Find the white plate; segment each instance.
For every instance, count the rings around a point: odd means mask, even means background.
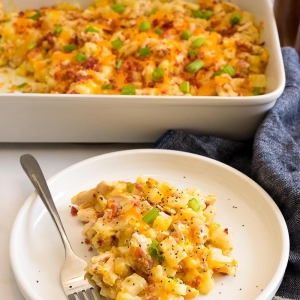
[[[124,180],[133,181],[140,175],[144,175],[165,180],[180,188],[191,187],[200,188],[204,194],[213,194],[217,196],[216,204],[218,211],[216,220],[228,228],[233,235],[234,250],[232,254],[239,262],[239,267],[236,276],[217,276],[214,290],[208,295],[198,299],[213,300],[267,300],[272,299],[280,284],[287,264],[289,249],[289,239],[286,224],[278,208],[265,191],[249,178],[232,168],[213,160],[197,155],[177,151],[161,150],[130,150],[101,155],[78,163],[66,169],[50,179],[48,183],[68,235],[76,253],[83,258],[88,260],[93,253],[88,251],[89,245],[84,244],[84,239],[81,235],[82,223],[70,215],[70,200],[72,196],[83,190],[92,188],[102,180]],[[11,235],[10,246],[10,255],[13,271],[20,289],[27,300],[55,300],[66,299],[60,285],[59,272],[64,259],[64,252],[62,243],[54,224],[35,191],[27,200],[16,218]]]

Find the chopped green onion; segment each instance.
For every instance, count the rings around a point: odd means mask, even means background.
[[[203,68],[205,64],[204,63],[202,60],[195,60],[195,61],[187,65],[185,69],[187,69],[185,70],[191,73],[195,73],[197,72],[202,68]]]
[[[196,198],[193,198],[189,200],[188,203],[188,207],[192,209],[192,210],[196,212],[200,210],[200,205]]]
[[[213,14],[214,13],[210,10],[206,10],[204,13],[204,19],[207,19],[208,20]]]
[[[116,65],[116,69],[120,69],[120,68],[122,64],[122,60],[118,60]]]
[[[81,53],[77,53],[75,58],[76,58],[77,61],[81,63],[85,62],[87,60],[87,56],[85,54]]]
[[[151,25],[149,21],[142,21],[140,24],[140,31],[146,31],[151,29]]]
[[[154,258],[158,257],[159,253],[159,249],[158,248],[159,242],[157,240],[153,240],[151,244],[148,249],[148,251],[151,257]]]
[[[104,90],[108,90],[112,89],[113,85],[111,84],[104,84],[106,85],[102,85],[101,89]]]
[[[183,81],[185,82],[182,82],[180,86],[180,90],[185,94],[189,93],[190,91],[190,83],[187,81]]]
[[[133,85],[129,85],[127,86],[123,86],[122,90],[121,91],[121,95],[135,95],[136,89],[137,88]]]
[[[141,48],[139,52],[140,57],[142,57],[149,56],[151,52],[151,48],[149,47],[144,47],[146,48]]]
[[[194,17],[197,18],[202,18],[203,17],[203,13],[199,10],[195,10],[192,12]]]
[[[55,27],[54,32],[56,34],[58,34],[62,32],[62,26],[59,25]]]
[[[111,5],[111,9],[115,12],[119,14],[123,14],[125,10],[125,8],[126,8],[124,4],[120,3],[116,3],[116,4]]]
[[[21,89],[27,85],[27,83],[25,82],[17,86],[18,89]]]
[[[36,42],[32,42],[28,47],[28,50],[31,50],[37,47],[37,43]]]
[[[123,43],[119,38],[111,42],[112,46],[114,49],[118,49],[122,47],[123,45]]]
[[[162,80],[162,78],[164,74],[164,69],[160,68],[156,68],[156,70],[155,68],[152,74],[152,78],[156,81],[159,81],[161,78]]]
[[[74,44],[71,44],[64,46],[63,49],[64,52],[71,52],[76,49],[76,46]]]
[[[184,40],[188,40],[191,36],[192,35],[190,31],[188,30],[185,31],[181,34],[181,38]]]
[[[154,207],[141,219],[148,224],[152,223],[159,215],[159,214],[156,208]]]
[[[241,19],[241,15],[238,13],[232,13],[231,17],[230,18],[230,23],[233,25],[239,24]]]
[[[198,51],[193,49],[188,51],[188,56],[194,56],[198,55]]]
[[[130,193],[131,193],[134,187],[135,187],[135,183],[132,184],[129,184],[131,185],[127,186],[126,191]]]
[[[222,70],[225,74],[226,73],[232,77],[236,74],[236,73],[233,67],[229,64],[225,65],[222,69]]]
[[[259,87],[254,87],[253,90],[253,95],[256,96],[260,95],[261,91],[261,88]]]
[[[29,17],[29,19],[35,20],[39,18],[40,16],[41,18],[41,14],[42,13],[38,12],[33,15]]]
[[[212,16],[213,12],[209,10],[207,10],[204,12],[203,12],[199,10],[195,10],[191,13],[193,13],[193,15],[195,18],[208,19]]]
[[[161,35],[162,34],[162,30],[158,28],[157,27],[154,31],[156,34]]]
[[[100,31],[95,28],[91,26],[88,26],[85,30],[86,34],[87,32],[91,32],[100,33],[98,32]]]
[[[156,14],[156,12],[159,10],[156,8],[154,9],[150,12],[148,16],[150,16]]]
[[[206,38],[200,38],[202,37],[198,38],[191,43],[191,47],[194,48],[198,48],[202,46],[206,40],[204,39]]]
[[[223,71],[219,71],[217,72],[216,72],[212,75],[215,76],[219,76],[225,73]]]

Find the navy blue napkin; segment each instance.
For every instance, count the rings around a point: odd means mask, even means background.
[[[189,152],[202,155],[220,161],[233,167],[250,177],[263,187],[274,200],[280,209],[286,221],[290,236],[290,253],[288,265],[283,281],[276,295],[283,298],[294,299],[300,299],[300,64],[298,55],[294,49],[289,47],[283,47],[282,52],[286,74],[286,85],[284,91],[259,127],[253,140],[241,141],[233,141],[213,136],[196,136],[183,131],[171,130],[164,133],[156,142],[154,147],[161,149],[170,149]]]

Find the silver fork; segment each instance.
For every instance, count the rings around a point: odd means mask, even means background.
[[[96,287],[88,281],[84,270],[87,265],[87,262],[76,256],[71,246],[66,234],[62,223],[42,171],[36,159],[31,154],[26,154],[21,156],[20,160],[22,167],[36,189],[36,190],[50,214],[59,232],[65,248],[65,260],[60,272],[61,284],[66,295],[69,300],[100,300],[100,298],[96,291]]]

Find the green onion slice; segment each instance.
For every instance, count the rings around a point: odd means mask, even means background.
[[[195,18],[199,18],[208,20],[213,14],[213,12],[209,10],[207,10],[203,12],[199,10],[194,10],[192,13]]]
[[[200,38],[195,39],[191,44],[190,46],[193,48],[198,48],[202,46],[205,42],[206,41],[205,38],[200,37]]]
[[[188,203],[188,207],[192,209],[192,210],[196,212],[200,210],[200,205],[196,198],[193,198],[189,200]]]
[[[141,57],[145,57],[150,55],[151,51],[151,48],[149,47],[144,47],[146,48],[141,48],[139,52],[139,56]]]
[[[187,65],[185,69],[190,73],[194,73],[198,72],[201,68],[203,68],[205,64],[204,61],[200,60],[195,60],[195,61]]]
[[[192,35],[190,31],[188,30],[184,31],[181,35],[181,38],[184,40],[188,40]]]
[[[33,15],[29,17],[29,19],[36,20],[40,17],[41,17],[41,13],[39,12],[38,12]]]
[[[134,187],[135,187],[135,183],[131,183],[133,184],[128,185],[126,189],[127,192],[131,193]]]
[[[25,82],[17,86],[18,89],[21,89],[27,85],[27,83]]]
[[[104,90],[111,90],[113,86],[112,84],[104,84],[106,85],[102,85],[101,89]]]
[[[155,207],[154,207],[141,219],[148,224],[152,223],[159,215],[159,213]]]
[[[63,26],[59,25],[55,27],[54,32],[56,34],[58,34],[62,32],[62,27]]]
[[[135,95],[136,89],[137,88],[133,85],[129,85],[127,86],[123,86],[122,90],[121,91],[121,95]]]
[[[100,31],[95,28],[91,26],[88,26],[85,30],[86,34],[87,32],[91,32],[100,33],[98,32]]]
[[[157,81],[161,80],[164,74],[164,69],[160,68],[156,68],[156,70],[155,68],[152,74],[152,78],[156,81]]]
[[[87,56],[85,54],[81,53],[77,53],[75,58],[76,58],[77,61],[81,63],[85,62],[87,60]]]
[[[122,60],[121,59],[117,61],[116,68],[117,70],[120,69],[120,68],[122,64]]]
[[[188,51],[188,56],[194,56],[198,55],[198,51],[193,49]]]
[[[204,19],[207,19],[208,20],[213,14],[214,13],[210,10],[206,10],[204,13]]]
[[[236,74],[235,70],[234,69],[230,64],[226,64],[223,68],[222,70],[225,74],[226,73],[232,77]]]
[[[147,31],[151,29],[151,25],[149,21],[142,21],[140,24],[140,31]]]
[[[230,18],[230,23],[233,25],[239,24],[241,19],[241,15],[238,13],[232,13],[231,17]]]
[[[156,13],[158,10],[158,8],[154,8],[149,14],[148,16],[150,16],[156,14]]]
[[[162,34],[162,30],[160,28],[156,28],[154,31],[156,34],[161,35]]]
[[[121,38],[120,40],[119,38],[111,42],[113,48],[116,49],[120,49],[123,45],[123,41],[122,43]]]
[[[254,87],[252,91],[254,96],[256,96],[260,95],[261,92],[261,88],[259,87]]]
[[[66,45],[63,47],[63,51],[66,52],[71,52],[76,49],[76,46],[73,44],[68,44],[70,45]]]
[[[125,8],[126,8],[124,4],[120,3],[116,3],[116,4],[111,5],[111,9],[115,12],[119,14],[123,14],[125,10]]]
[[[148,251],[151,257],[154,258],[158,257],[159,253],[159,249],[158,248],[159,242],[157,240],[153,240],[151,244],[148,249]]]
[[[185,94],[189,93],[190,91],[190,83],[187,81],[183,81],[185,82],[182,82],[180,86],[180,90]]]
[[[36,42],[32,42],[28,47],[28,50],[31,50],[37,47],[37,43]]]

